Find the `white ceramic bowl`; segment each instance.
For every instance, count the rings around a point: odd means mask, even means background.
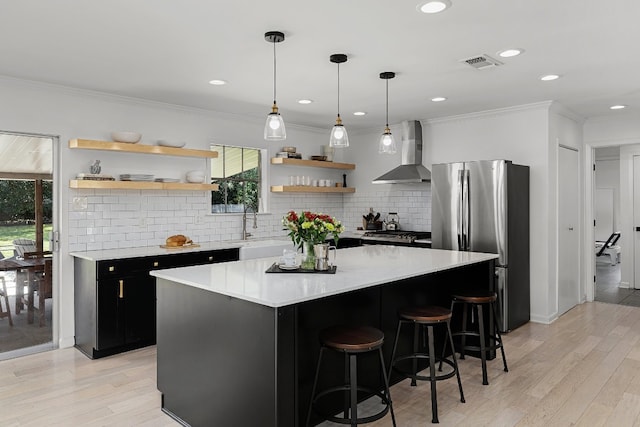
[[[162,146],[179,148],[183,147],[187,144],[184,142],[177,142],[162,140],[158,140],[157,143],[157,145]]]
[[[205,179],[205,175],[203,171],[191,171],[187,173],[186,178],[187,182],[194,183],[200,183],[204,182]]]
[[[142,134],[135,132],[112,132],[111,137],[114,141],[118,142],[129,143],[136,143],[140,141]]]

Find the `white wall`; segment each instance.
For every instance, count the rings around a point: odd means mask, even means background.
[[[636,261],[640,255],[637,253],[635,245],[638,234],[634,228],[638,225],[634,223],[634,194],[637,193],[637,183],[634,179],[634,156],[640,156],[640,144],[631,144],[620,147],[620,204],[625,208],[621,210],[620,221],[620,225],[621,237],[617,243],[621,248],[621,287],[640,288],[640,283],[636,282],[635,277],[637,277],[635,269],[638,264]]]
[[[401,184],[373,184],[372,180],[387,172],[401,164],[401,126],[397,124],[390,127],[398,146],[398,153],[391,155],[378,153],[378,142],[382,129],[377,129],[364,132],[350,134],[350,147],[343,151],[346,161],[358,164],[356,171],[349,179],[348,184],[357,188],[357,193],[345,195],[344,202],[344,214],[345,224],[351,228],[362,226],[362,216],[367,214],[370,208],[380,213],[383,220],[390,211],[398,214],[401,229],[416,231],[431,231],[431,190],[430,183]],[[428,165],[428,143],[425,139],[423,150],[423,164]]]
[[[553,207],[550,202],[553,198],[551,191],[549,155],[549,103],[538,104],[428,121],[427,126],[423,127],[423,135],[431,144],[431,157],[433,164],[469,160],[507,159],[530,167],[530,197],[531,307],[531,320],[547,323],[552,320],[555,312],[555,296],[550,295],[555,291],[555,269],[551,262],[549,252],[555,245],[554,239],[555,231],[551,225],[554,216]]]
[[[274,156],[282,144],[267,143],[262,138],[263,117],[241,117],[75,90],[0,77],[0,130],[58,135],[60,139],[60,162],[58,166],[60,190],[58,221],[61,227],[57,297],[58,346],[73,346],[73,260],[69,252],[77,250],[157,244],[169,232],[182,230],[201,242],[240,238],[241,219],[238,215],[208,216],[208,200],[204,192],[108,191],[69,189],[66,182],[97,158],[102,159],[103,173],[150,172],[165,176],[180,176],[189,170],[204,167],[202,159],[178,159],[161,156],[140,156],[84,150],[70,150],[66,142],[72,138],[108,139],[111,130],[135,130],[143,133],[143,143],[151,143],[159,138],[185,140],[190,148],[208,149],[210,143],[250,146],[268,149],[268,157]],[[423,163],[427,165],[460,160],[506,158],[531,167],[531,248],[532,320],[547,322],[553,319],[552,292],[555,288],[555,269],[551,253],[555,246],[555,191],[553,152],[550,148],[549,102],[438,120],[422,121],[424,142]],[[407,185],[372,185],[371,180],[401,163],[400,155],[382,156],[377,153],[378,130],[352,135],[352,146],[343,151],[337,150],[334,160],[357,163],[357,169],[347,173],[348,184],[357,188],[355,195],[301,195],[268,194],[269,213],[258,217],[258,237],[284,236],[279,222],[287,210],[314,209],[338,216],[350,229],[360,225],[362,216],[371,206],[383,216],[390,211],[398,211],[403,229],[430,230],[431,193],[429,184]],[[288,124],[286,145],[294,145],[306,156],[320,153],[320,146],[327,143],[329,129],[311,129]],[[318,178],[341,179],[342,171],[332,172],[280,166],[269,168],[268,185],[286,183],[289,175],[308,174]],[[87,209],[79,208],[77,197],[87,199]],[[395,135],[401,136],[397,125],[391,127]]]
[[[102,172],[114,175],[124,172],[154,173],[158,176],[181,177],[189,170],[206,168],[206,162],[201,159],[125,154],[88,150],[70,150],[67,141],[73,138],[108,140],[111,130],[134,130],[143,133],[142,143],[152,144],[158,139],[185,140],[189,148],[208,149],[210,143],[250,146],[268,149],[268,158],[280,151],[282,144],[265,142],[262,137],[264,117],[241,117],[75,90],[0,77],[0,130],[60,136],[60,163],[56,168],[60,184],[60,197],[56,202],[61,235],[55,302],[58,315],[56,337],[60,348],[74,344],[73,295],[73,260],[69,251],[153,245],[161,243],[168,234],[181,231],[200,242],[241,238],[241,215],[210,215],[206,192],[125,191],[119,190],[71,190],[67,183],[79,172],[88,172],[88,165],[97,158],[102,160]],[[289,209],[306,209],[319,210],[341,218],[343,210],[342,195],[289,195],[268,193],[269,214],[259,215],[258,230],[249,230],[259,237],[286,235],[281,226],[281,217]],[[298,127],[288,124],[286,145],[294,145],[306,156],[320,153],[320,146],[328,140],[328,131]],[[308,168],[269,167],[268,184],[283,184],[290,174],[336,173],[335,180],[342,175],[337,172],[312,171]],[[81,208],[73,199],[87,200],[87,209]],[[335,160],[341,160],[339,152]]]
[[[596,160],[595,183],[595,188],[600,189],[610,189],[613,193],[613,204],[612,208],[613,212],[613,231],[619,230],[620,222],[620,158],[612,160]],[[604,239],[609,238],[610,231]]]

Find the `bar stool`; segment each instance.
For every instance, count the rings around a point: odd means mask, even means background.
[[[379,419],[391,412],[393,426],[396,426],[382,350],[384,339],[384,332],[372,327],[360,326],[334,326],[323,330],[320,334],[321,347],[314,380],[308,413],[305,426],[309,425],[312,410],[321,415],[324,419],[341,424],[349,424],[353,426],[364,423],[368,423]],[[323,355],[326,350],[331,350],[344,353],[345,357],[345,384],[328,388],[316,394],[316,389]],[[374,351],[378,351],[381,367],[384,379],[384,388],[383,392],[378,391],[371,388],[359,386],[357,382],[357,355]],[[349,392],[349,396],[345,400],[344,414],[342,418],[321,413],[316,406],[317,401],[321,398],[330,394],[344,391]],[[379,397],[385,406],[382,410],[375,414],[366,417],[358,418],[357,405],[357,399],[358,391],[368,393]]]
[[[389,373],[393,370],[411,379],[411,385],[416,386],[416,380],[430,381],[431,389],[432,423],[438,423],[436,382],[456,376],[460,393],[460,402],[465,402],[457,361],[454,352],[450,361],[444,354],[438,358],[435,351],[434,338],[434,326],[442,325],[446,326],[445,347],[448,340],[453,347],[450,325],[450,321],[452,316],[451,311],[445,308],[434,306],[426,307],[409,307],[399,310],[399,318]],[[404,324],[414,324],[413,347],[413,353],[396,358],[396,353],[401,329]],[[427,353],[419,352],[419,333],[421,328],[424,335],[426,328],[428,339]],[[418,359],[427,359],[429,363],[429,376],[418,374]],[[450,366],[452,371],[437,375],[435,366],[437,358],[440,362],[439,371],[442,371],[442,362]],[[402,369],[396,365],[403,360],[411,360],[413,365],[411,372]]]
[[[461,336],[460,359],[464,359],[466,350],[476,351],[480,353],[482,367],[483,385],[488,385],[487,370],[486,364],[487,352],[500,349],[503,361],[504,371],[508,372],[507,363],[502,338],[499,331],[498,322],[498,317],[496,311],[495,304],[497,297],[496,293],[492,291],[473,291],[459,292],[452,296],[451,312],[457,304],[463,304],[462,330],[452,334],[455,336]],[[483,306],[488,308],[489,321],[492,326],[493,331],[486,335],[485,332]],[[479,346],[475,345],[468,345],[466,341],[466,337],[475,337],[479,338]],[[468,324],[468,313],[471,312],[471,325]],[[473,329],[467,329],[470,325]],[[474,308],[475,310],[475,321],[474,320]]]

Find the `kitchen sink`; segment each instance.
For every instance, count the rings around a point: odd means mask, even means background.
[[[239,251],[239,259],[243,260],[267,257],[281,256],[284,249],[293,249],[293,243],[289,240],[256,240],[252,241],[242,242]]]

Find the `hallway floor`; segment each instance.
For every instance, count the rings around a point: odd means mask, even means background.
[[[621,280],[621,265],[619,263],[614,266],[607,262],[602,262],[596,261],[596,284],[595,301],[617,304],[640,307],[640,290],[636,289],[618,288]]]

